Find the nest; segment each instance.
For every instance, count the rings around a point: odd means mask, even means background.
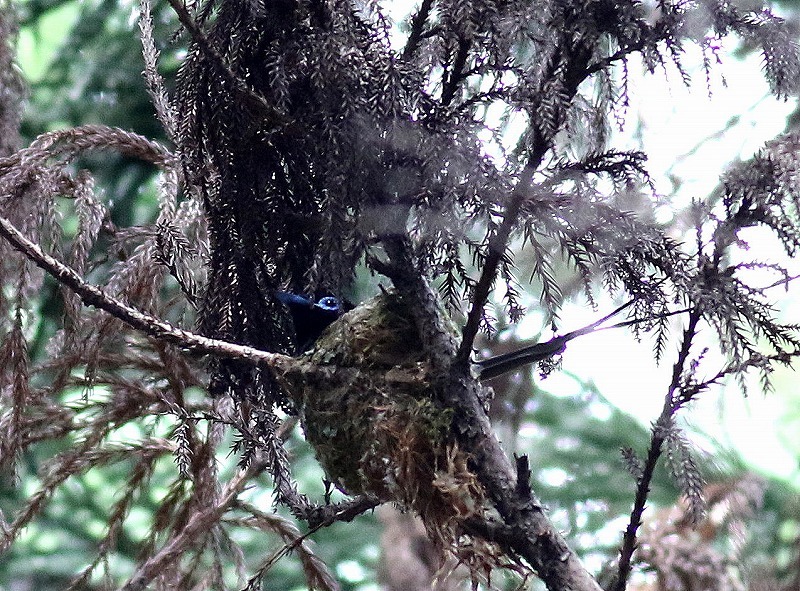
[[[331,482],[347,494],[366,494],[415,512],[422,518],[429,535],[440,549],[457,551],[462,520],[484,511],[484,495],[481,487],[467,465],[468,459],[451,434],[452,411],[438,407],[432,397],[428,364],[408,307],[398,295],[384,293],[343,316],[322,335],[315,347],[281,376],[282,382],[301,410],[301,417],[306,436]]]

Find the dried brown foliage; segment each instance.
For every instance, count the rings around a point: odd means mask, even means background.
[[[751,584],[746,580],[756,573],[742,572],[739,553],[742,544],[737,542],[746,538],[749,520],[753,519],[762,501],[764,483],[754,476],[748,475],[735,480],[707,485],[703,492],[708,501],[708,511],[702,520],[696,522],[696,514],[690,503],[683,503],[671,508],[658,511],[646,520],[641,533],[641,545],[636,555],[644,571],[655,573],[655,582],[647,587],[656,591],[742,591],[755,588],[765,580],[756,576]],[[636,589],[646,589],[637,585]]]

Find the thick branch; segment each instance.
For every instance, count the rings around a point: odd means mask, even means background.
[[[479,383],[470,378],[459,381],[451,381],[450,386],[441,392],[445,402],[455,403],[456,397],[466,402],[462,407],[457,407],[454,428],[463,449],[469,450],[473,457],[472,465],[503,521],[499,529],[503,533],[494,539],[510,554],[519,556],[528,562],[550,591],[600,591],[599,586],[547,517],[541,504],[530,489],[529,484],[520,482],[515,469],[502,449],[478,400],[483,392]],[[491,523],[487,520],[486,527],[491,527]]]
[[[402,54],[402,59],[407,60],[413,56],[417,49],[423,37],[424,27],[433,5],[433,0],[423,0],[419,9],[412,19],[411,30],[408,40]]]
[[[452,428],[461,448],[472,456],[471,466],[503,520],[504,537],[497,540],[510,554],[519,556],[528,562],[550,590],[599,591],[599,586],[545,515],[542,507],[533,494],[521,494],[530,488],[518,486],[514,468],[497,440],[482,402],[487,399],[488,391],[470,373],[470,359],[473,343],[479,329],[484,307],[494,282],[499,264],[537,171],[549,146],[548,139],[536,132],[532,145],[529,161],[507,203],[501,223],[489,239],[487,258],[473,294],[472,305],[462,334],[461,345],[457,350],[436,296],[427,280],[425,270],[418,267],[408,236],[396,236],[383,240],[390,262],[382,266],[402,296],[410,300],[415,322],[430,361],[433,396],[439,405],[454,411]],[[574,93],[584,71],[586,55],[581,54],[568,77],[568,90]]]

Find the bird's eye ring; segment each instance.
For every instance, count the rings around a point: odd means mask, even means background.
[[[328,310],[337,310],[341,307],[337,298],[331,296],[327,296],[320,299],[317,304],[321,308]]]

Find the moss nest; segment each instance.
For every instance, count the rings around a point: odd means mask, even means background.
[[[422,517],[430,536],[444,547],[455,547],[462,519],[481,511],[484,500],[481,487],[467,466],[467,457],[458,447],[451,433],[452,411],[438,407],[432,398],[428,364],[408,307],[395,293],[384,293],[349,312],[327,329],[314,348],[281,376],[284,385],[301,410],[303,429],[330,481],[347,494],[367,494],[414,511]]]

